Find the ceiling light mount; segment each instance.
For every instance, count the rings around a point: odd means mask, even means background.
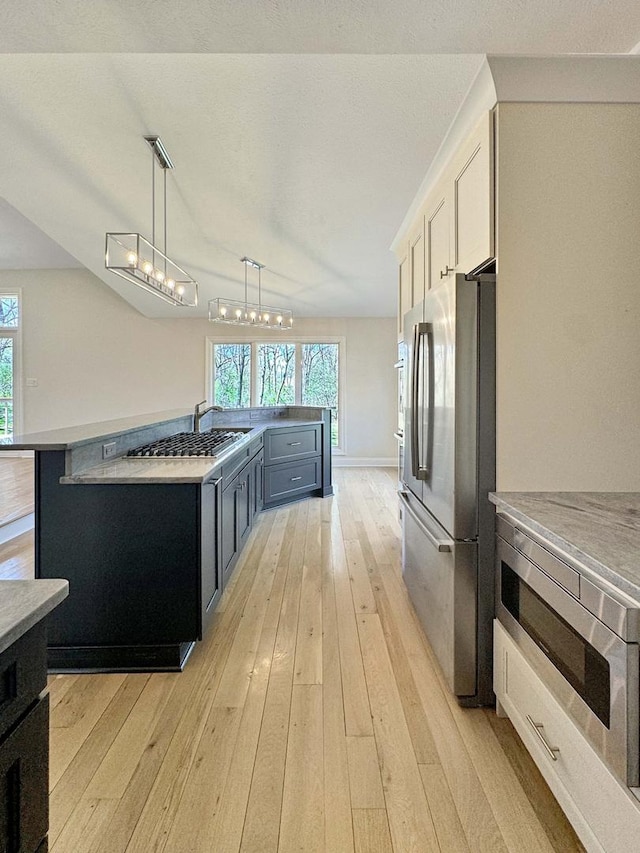
[[[266,266],[246,256],[240,259],[244,266],[244,278],[245,296],[244,301],[218,298],[209,301],[209,321],[234,325],[242,325],[283,331],[291,329],[293,324],[293,315],[291,309],[275,308],[262,305],[261,288],[261,272]],[[248,302],[248,267],[258,270],[258,303]]]
[[[144,136],[152,151],[152,237],[151,242],[138,233],[110,232],[106,234],[105,267],[118,275],[175,306],[195,307],[198,303],[198,286],[196,281],[184,270],[167,256],[166,181],[166,171],[175,167],[159,136]],[[162,251],[156,244],[155,222],[156,218],[155,185],[156,162],[163,171],[163,224],[164,238]]]

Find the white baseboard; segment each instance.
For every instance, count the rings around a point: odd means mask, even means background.
[[[397,458],[391,457],[356,457],[338,456],[334,455],[332,458],[332,466],[337,468],[340,467],[374,467],[397,468]]]
[[[3,544],[34,528],[34,513],[31,513],[1,526],[0,527],[0,544]]]

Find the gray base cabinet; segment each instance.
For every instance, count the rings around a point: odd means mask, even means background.
[[[233,476],[223,476],[223,488],[221,500],[221,556],[223,589],[227,583],[236,564],[242,549],[251,532],[256,513],[261,505],[262,478],[261,474],[263,461],[262,436],[249,446],[248,461],[244,457],[242,467],[234,469]]]
[[[46,837],[48,829],[48,789],[49,697],[40,695],[46,686],[46,643],[44,623],[40,622],[0,655],[0,850],[7,853],[32,853],[46,849]]]
[[[323,440],[322,426],[317,424],[268,430],[265,439],[263,502],[265,508],[277,506],[300,498],[322,494],[323,470],[322,444]]]

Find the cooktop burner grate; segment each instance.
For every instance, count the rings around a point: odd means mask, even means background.
[[[216,429],[203,433],[193,433],[183,432],[151,442],[128,451],[127,456],[140,457],[175,457],[179,456],[192,457],[217,455],[224,449],[244,435],[242,431],[229,431],[221,429]]]

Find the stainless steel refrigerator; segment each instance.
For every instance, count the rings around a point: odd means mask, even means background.
[[[406,352],[406,370],[403,488],[400,492],[403,530],[402,571],[413,605],[452,692],[463,705],[484,705],[493,702],[491,667],[494,596],[494,516],[487,495],[495,486],[495,275],[454,276],[430,291],[422,302],[404,316]]]

